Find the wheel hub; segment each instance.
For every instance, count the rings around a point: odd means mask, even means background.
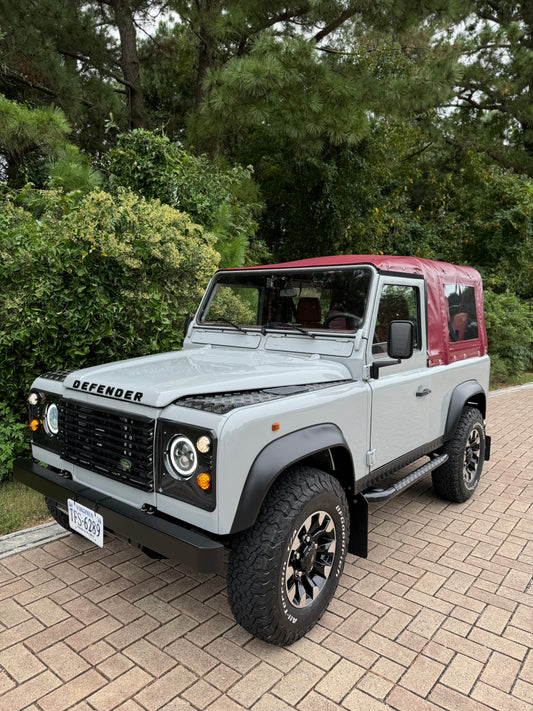
[[[336,544],[336,531],[334,523],[330,515],[324,511],[319,511],[310,515],[304,522],[294,537],[285,568],[285,588],[290,603],[294,606],[300,608],[306,607],[312,604],[320,594],[330,575],[335,556]]]
[[[480,463],[481,449],[481,436],[478,428],[473,428],[469,435],[466,443],[464,455],[463,477],[466,487],[471,487],[475,484],[478,468]]]
[[[313,543],[306,548],[301,558],[301,568],[302,572],[309,573],[313,568],[316,560],[317,544]]]

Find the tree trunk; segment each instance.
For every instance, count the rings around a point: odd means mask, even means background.
[[[17,189],[17,188],[21,187],[21,182],[20,171],[23,155],[17,152],[11,152],[6,159],[6,173],[7,185],[11,188]]]
[[[216,44],[210,25],[211,25],[213,12],[218,0],[200,0],[198,5],[200,21],[198,31],[198,35],[200,42],[197,70],[197,77],[195,91],[195,106],[198,107],[205,96],[204,82],[208,69],[214,65]]]
[[[140,80],[140,65],[138,57],[134,20],[131,8],[127,0],[109,0],[114,12],[116,24],[120,36],[121,48],[120,64],[126,86],[128,102],[130,128],[141,128],[145,126],[144,98]]]

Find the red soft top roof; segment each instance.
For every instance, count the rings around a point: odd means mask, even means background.
[[[430,274],[461,274],[467,281],[471,279],[480,278],[478,273],[474,268],[457,266],[450,264],[416,257],[402,256],[368,255],[338,255],[304,259],[282,263],[249,267],[253,269],[305,268],[366,264],[371,264],[381,271],[421,275],[427,278],[431,278]],[[459,283],[463,283],[462,279]]]
[[[414,257],[402,256],[368,255],[338,255],[304,259],[290,262],[250,267],[245,269],[262,269],[269,270],[276,269],[326,267],[369,264],[374,266],[378,271],[398,274],[422,276],[425,280],[427,285],[428,363],[433,366],[480,355],[487,354],[487,344],[483,308],[483,294],[481,276],[474,268]],[[443,286],[459,284],[474,287],[475,293],[478,330],[478,339],[450,343],[448,325],[448,306]]]

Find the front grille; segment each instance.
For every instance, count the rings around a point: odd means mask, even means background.
[[[63,401],[59,411],[62,456],[65,460],[97,473],[129,484],[146,491],[153,489],[153,448],[155,421],[147,418],[126,416],[118,412],[97,409],[69,401]]]

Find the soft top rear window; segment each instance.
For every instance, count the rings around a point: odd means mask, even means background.
[[[448,309],[448,329],[450,342],[473,340],[478,338],[478,328],[475,295],[475,290],[473,286],[457,284],[449,284],[444,286]]]

